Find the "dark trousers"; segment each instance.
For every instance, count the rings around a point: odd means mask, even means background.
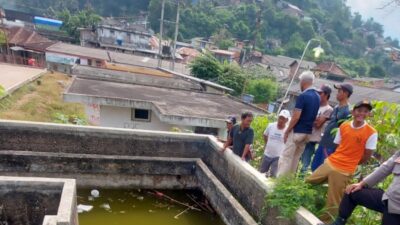
[[[339,209],[339,216],[344,219],[348,219],[357,205],[360,205],[372,210],[383,213],[382,221],[382,225],[400,225],[400,214],[393,214],[388,212],[387,201],[382,201],[382,197],[384,193],[384,191],[380,189],[375,189],[365,188],[361,190],[350,194],[345,194],[341,202]]]

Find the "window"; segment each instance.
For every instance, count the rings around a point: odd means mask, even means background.
[[[151,120],[151,111],[146,109],[132,109],[132,120],[137,121],[150,122]]]

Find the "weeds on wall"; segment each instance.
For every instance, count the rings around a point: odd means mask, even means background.
[[[291,176],[287,176],[276,179],[274,189],[266,198],[266,205],[271,208],[278,208],[281,218],[288,219],[293,219],[297,210],[302,206],[317,216],[321,215],[325,211],[324,207],[325,205],[326,187],[322,186],[314,186],[307,183],[302,179],[295,177]]]

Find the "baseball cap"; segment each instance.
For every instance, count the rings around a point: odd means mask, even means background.
[[[366,100],[362,100],[364,101],[361,101],[354,105],[353,109],[356,109],[362,107],[367,107],[370,111],[374,108],[373,107],[370,101]]]
[[[353,86],[351,84],[347,83],[342,83],[344,84],[336,84],[333,86],[337,89],[341,89],[349,93],[350,96],[353,92]]]
[[[325,85],[322,85],[318,90],[317,88],[317,92],[324,93],[327,95],[330,95],[332,91],[331,87],[327,85],[323,84]]]
[[[281,110],[279,114],[279,118],[281,116],[285,118],[289,119],[290,117],[291,116],[289,111],[287,110]]]
[[[228,116],[228,117],[225,121],[225,122],[229,123],[233,123],[231,124],[235,125],[237,121],[235,116]]]

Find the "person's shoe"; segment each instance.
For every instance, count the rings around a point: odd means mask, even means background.
[[[346,223],[346,219],[340,218],[342,217],[337,217],[334,222],[329,225],[345,225]]]

